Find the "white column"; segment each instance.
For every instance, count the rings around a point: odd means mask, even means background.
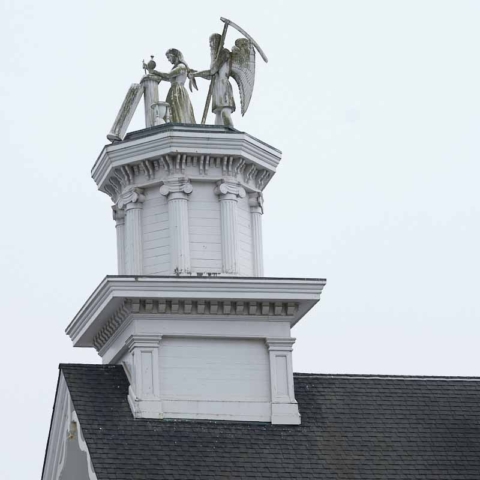
[[[236,276],[239,272],[239,258],[238,235],[237,207],[238,197],[244,198],[246,193],[243,187],[241,187],[237,182],[223,179],[216,184],[215,193],[219,196],[220,204],[221,231],[222,267],[222,273]]]
[[[125,274],[130,275],[140,275],[143,271],[143,247],[142,224],[142,209],[145,198],[143,194],[143,190],[135,187],[131,187],[121,194],[116,206],[121,209],[125,208]]]
[[[160,80],[158,76],[152,75],[147,75],[143,77],[141,84],[142,83],[144,90],[144,96],[145,118],[145,124],[147,128],[154,126],[154,112],[151,106],[155,103],[159,101],[158,86]]]
[[[112,207],[113,214],[113,218],[116,223],[117,252],[117,265],[118,275],[125,275],[125,211],[115,206]]]
[[[296,339],[288,337],[289,338],[267,338],[266,343],[269,351],[270,367],[271,391],[272,413],[272,424],[300,424],[300,417],[297,403],[295,399],[293,378],[292,355],[293,345]]]
[[[263,259],[263,248],[262,225],[263,203],[263,196],[261,192],[249,193],[249,203],[251,215],[252,240],[253,260],[253,266],[254,276],[259,277],[264,276]]]
[[[189,230],[188,207],[188,195],[194,190],[188,178],[184,177],[174,177],[165,180],[160,188],[160,193],[167,197],[169,216],[170,246],[171,273],[179,275],[191,273],[190,249]]]

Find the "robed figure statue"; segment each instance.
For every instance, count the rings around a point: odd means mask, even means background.
[[[191,77],[191,71],[181,52],[173,48],[166,51],[166,57],[173,66],[171,71],[167,73],[159,72],[153,69],[151,73],[159,77],[163,80],[170,82],[171,86],[167,95],[166,102],[170,105],[171,113],[171,121],[177,123],[196,124],[193,108],[187,90],[184,86],[187,78]],[[192,84],[196,87],[195,83]]]

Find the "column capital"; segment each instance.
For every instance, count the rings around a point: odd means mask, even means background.
[[[250,208],[253,213],[259,213],[263,214],[263,207],[264,201],[263,194],[260,192],[253,192],[248,194],[248,201]]]
[[[266,338],[266,342],[269,352],[276,351],[291,352],[293,349],[293,345],[297,339],[291,337],[277,338]]]
[[[161,183],[160,190],[160,194],[169,198],[174,198],[178,196],[174,196],[170,197],[170,194],[181,194],[182,197],[186,198],[186,196],[193,192],[193,187],[188,177],[180,177],[176,176],[165,179]]]
[[[112,214],[113,220],[117,222],[117,224],[122,223],[124,223],[125,217],[125,211],[123,208],[119,208],[117,205],[113,205],[115,206],[112,206]]]
[[[157,75],[151,74],[145,74],[140,83],[143,84],[150,81],[153,81],[158,84],[160,83],[161,79],[162,78]]]
[[[136,334],[129,336],[125,343],[130,352],[136,348],[154,348],[158,347],[162,339],[162,335],[154,334],[155,335],[141,334]]]
[[[219,195],[220,199],[237,199],[238,197],[243,198],[246,196],[246,192],[244,188],[237,181],[228,179],[222,179],[217,182],[214,190],[215,194]]]
[[[127,208],[132,204],[139,204],[144,203],[145,197],[143,194],[143,189],[136,187],[130,187],[120,194],[116,206],[119,209]],[[141,205],[137,205],[138,208]]]

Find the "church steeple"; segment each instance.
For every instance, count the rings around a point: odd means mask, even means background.
[[[174,67],[168,75],[152,68],[139,84],[132,85],[108,136],[112,143],[104,147],[91,172],[98,188],[112,199],[117,238],[118,275],[106,277],[66,329],[76,347],[95,347],[105,364],[123,364],[130,381],[128,400],[134,417],[239,420],[292,424],[301,423],[293,387],[291,328],[318,302],[325,280],[264,278],[262,237],[263,191],[272,179],[281,160],[281,151],[247,134],[225,125],[196,125],[184,81],[197,75],[188,67],[180,50],[170,48],[166,55]],[[239,42],[215,68],[246,69],[240,82],[244,114],[253,90],[253,78],[256,43],[249,37]],[[130,119],[143,96],[146,129],[125,135]],[[219,121],[230,116],[234,107],[227,102],[221,105],[213,88],[213,107]],[[167,98],[168,107],[161,113],[158,91],[159,80],[168,80],[172,85]],[[178,118],[190,120],[188,124],[170,122]]]
[[[95,347],[104,363],[123,364],[132,381],[129,400],[135,416],[153,418],[195,418],[270,421],[277,423],[296,423],[300,421],[293,391],[291,327],[317,302],[325,281],[263,278],[263,262],[261,217],[263,213],[263,190],[272,178],[282,156],[278,150],[245,133],[221,126],[167,124],[128,134],[124,140],[104,147],[91,173],[100,190],[111,196],[117,235],[118,276],[107,276],[66,330],[76,346]]]

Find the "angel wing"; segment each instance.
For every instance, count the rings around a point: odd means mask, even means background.
[[[251,41],[245,38],[240,38],[235,41],[235,45],[232,49],[231,54],[231,67],[230,74],[234,79],[239,87],[241,104],[241,110],[242,116],[245,114],[249,106],[254,87],[255,73],[255,49]]]

